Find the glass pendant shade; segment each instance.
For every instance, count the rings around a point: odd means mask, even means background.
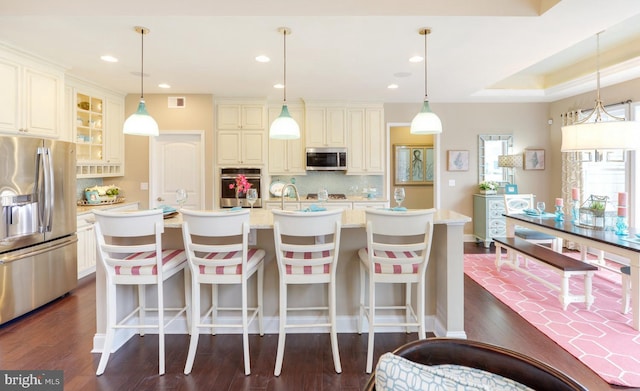
[[[144,46],[144,35],[148,34],[151,31],[149,29],[141,26],[136,26],[135,31],[141,35],[141,60],[140,83],[141,94],[137,112],[128,117],[123,126],[123,134],[149,136],[159,136],[159,128],[157,122],[151,117],[147,111],[144,99]]]
[[[123,129],[123,133],[132,135],[155,136],[159,136],[159,128],[157,123],[147,112],[144,100],[140,100],[137,111],[129,117],[127,119],[124,123]]]
[[[429,102],[425,100],[423,104],[422,110],[414,117],[411,123],[410,132],[412,134],[433,134],[442,133],[442,125],[441,121],[437,115],[430,110]]]
[[[278,118],[275,119],[272,123],[269,130],[269,137],[272,139],[300,139],[300,130],[299,126],[295,120],[291,117],[286,104],[284,104],[281,112]]]
[[[286,140],[291,139],[300,139],[300,130],[299,126],[289,113],[287,105],[286,92],[287,87],[286,76],[286,61],[287,57],[286,53],[286,36],[291,34],[291,29],[287,27],[280,27],[277,31],[283,34],[283,87],[283,104],[281,112],[278,118],[275,119],[270,126],[269,133],[269,138]]]

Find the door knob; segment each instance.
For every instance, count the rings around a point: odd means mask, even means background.
[[[161,197],[159,197],[158,196],[157,201],[161,202],[165,200]]]

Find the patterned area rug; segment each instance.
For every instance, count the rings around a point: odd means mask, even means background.
[[[606,381],[611,384],[633,387],[640,387],[640,333],[632,328],[631,314],[623,315],[621,311],[621,296],[620,275],[604,270],[598,271],[593,279],[593,291],[595,301],[589,312],[583,303],[571,303],[564,312],[559,301],[557,292],[503,264],[499,273],[495,266],[495,254],[466,254],[464,271],[467,275],[581,361]],[[557,284],[560,280],[559,276],[548,268],[529,261],[529,269],[535,274]],[[580,292],[581,278],[571,277],[580,282],[571,282],[571,292]]]

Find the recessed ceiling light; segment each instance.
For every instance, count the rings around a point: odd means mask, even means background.
[[[421,62],[425,59],[421,56],[416,56],[418,55],[411,57],[409,60],[410,62],[415,63]]]
[[[398,78],[405,78],[411,76],[411,73],[409,72],[396,72],[398,73],[394,73],[394,76]]]
[[[283,89],[284,87],[284,85],[280,83],[275,84],[273,87],[279,89]]]
[[[255,58],[255,60],[258,62],[265,63],[270,61],[270,58],[264,55],[260,55]]]
[[[397,89],[399,86],[396,84],[391,84],[386,87],[389,89]]]
[[[118,59],[112,56],[108,55],[104,55],[100,57],[103,61],[108,62],[114,63],[119,61],[118,60]]]
[[[172,87],[169,84],[165,83],[161,83],[157,86],[164,89],[167,89]]]

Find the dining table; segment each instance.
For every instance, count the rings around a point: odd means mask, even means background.
[[[504,214],[506,221],[506,237],[514,237],[516,226],[527,228],[555,236],[560,239],[573,242],[579,245],[598,250],[624,258],[619,261],[630,266],[632,316],[634,329],[640,330],[640,242],[639,231],[632,227],[623,235],[618,235],[613,229],[594,229],[579,225],[567,220],[556,221],[555,216],[550,214],[539,216],[522,213]]]

